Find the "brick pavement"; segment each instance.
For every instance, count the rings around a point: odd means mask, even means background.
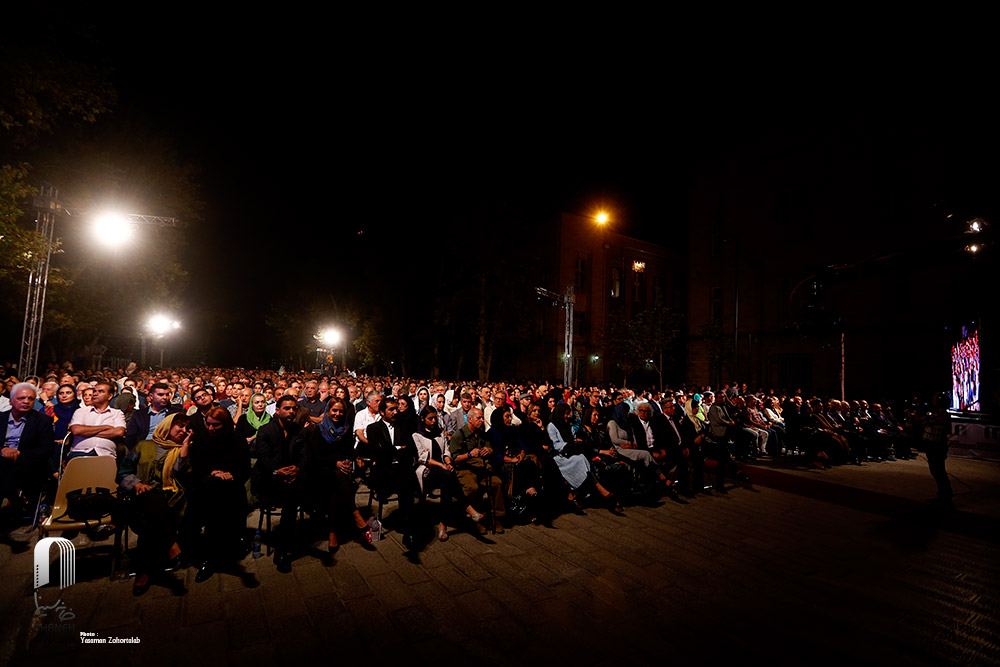
[[[194,584],[194,569],[185,572],[188,594],[177,597],[159,586],[135,600],[129,584],[108,581],[108,560],[78,551],[78,583],[61,594],[73,614],[73,630],[42,629],[25,649],[28,623],[35,608],[30,582],[31,552],[15,555],[0,544],[0,660],[21,664],[231,664],[251,661],[332,660],[362,656],[420,664],[536,664],[609,665],[758,659],[777,664],[893,663],[920,664],[997,664],[1000,605],[996,499],[1000,488],[1000,464],[949,459],[949,469],[965,486],[956,485],[958,511],[945,517],[927,512],[920,501],[934,492],[923,460],[810,472],[778,463],[752,470],[755,484],[731,486],[728,497],[699,498],[687,505],[627,508],[624,517],[600,510],[557,518],[552,527],[523,526],[491,539],[456,533],[447,543],[431,543],[419,555],[419,564],[408,560],[394,532],[371,553],[353,544],[344,545],[330,569],[308,554],[296,560],[291,576],[277,573],[270,558],[243,561],[261,585],[248,589],[238,577],[220,573],[204,584]],[[139,645],[81,645],[80,630],[107,636],[137,636]],[[40,590],[46,605],[59,597],[57,587]]]

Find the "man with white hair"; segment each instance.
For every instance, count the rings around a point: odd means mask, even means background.
[[[10,394],[10,410],[0,412],[0,500],[5,499],[12,503],[23,502],[37,498],[45,477],[46,460],[53,452],[54,435],[52,417],[33,409],[37,394],[36,388],[31,383],[18,383],[12,387]]]

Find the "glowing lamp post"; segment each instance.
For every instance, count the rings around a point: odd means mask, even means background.
[[[321,368],[320,359],[320,354],[325,351],[330,353],[342,343],[344,339],[342,332],[338,329],[333,327],[329,327],[321,330],[312,336],[318,342],[316,353],[317,353],[316,366]],[[346,346],[341,347],[342,353],[342,366],[346,366]]]
[[[172,319],[162,314],[155,314],[147,321],[145,330],[151,337],[162,340],[165,335],[181,328],[180,322]],[[140,334],[142,342],[142,348],[141,362],[144,366],[146,362],[146,344],[147,336]],[[161,341],[160,352],[160,363],[159,365],[162,369],[164,358],[164,348]]]
[[[75,217],[91,219],[95,226],[95,232],[100,240],[111,245],[118,245],[127,240],[138,224],[166,227],[174,227],[178,224],[175,218],[140,214],[103,214],[91,216],[88,212],[76,209],[64,208],[58,197],[58,189],[45,182],[39,189],[39,195],[33,199],[32,207],[36,213],[35,231],[46,244],[46,249],[35,257],[29,273],[24,322],[18,366],[19,376],[35,375],[37,369],[52,251],[54,244],[54,227],[57,216],[63,214]]]

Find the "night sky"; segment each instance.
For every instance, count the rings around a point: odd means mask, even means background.
[[[618,33],[613,42],[541,29],[533,34],[476,27],[458,35],[394,29],[348,17],[295,16],[206,20],[166,16],[142,25],[120,15],[98,20],[94,30],[110,63],[120,103],[104,123],[139,117],[175,142],[182,160],[199,167],[203,217],[189,226],[185,266],[191,276],[186,296],[191,329],[226,337],[259,326],[262,302],[294,298],[295,286],[329,283],[363,294],[367,276],[383,288],[416,282],[421,263],[433,262],[440,244],[450,243],[481,253],[503,238],[503,214],[541,222],[563,210],[587,215],[603,207],[611,211],[620,231],[666,245],[684,244],[690,184],[698,165],[750,146],[818,147],[863,135],[885,137],[882,148],[889,153],[903,145],[929,163],[949,162],[952,198],[980,212],[993,205],[995,129],[963,84],[972,74],[891,61],[848,66],[835,54],[784,53],[777,45],[687,48],[675,39],[668,46]],[[851,164],[843,164],[844,187],[851,187]]]

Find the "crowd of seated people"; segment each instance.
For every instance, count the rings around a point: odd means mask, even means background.
[[[0,495],[22,515],[33,496],[51,494],[62,466],[77,456],[116,456],[124,519],[137,534],[135,594],[142,595],[153,583],[178,584],[168,571],[189,565],[197,567],[196,582],[206,581],[218,570],[237,572],[248,549],[247,517],[252,506],[281,513],[277,527],[269,537],[278,572],[289,573],[302,541],[297,519],[303,510],[322,530],[321,560],[329,565],[342,544],[353,542],[374,550],[377,536],[354,500],[360,483],[366,484],[380,501],[396,501],[391,523],[409,552],[420,550],[425,533],[443,542],[455,531],[498,534],[525,522],[549,523],[563,513],[598,507],[619,515],[628,504],[658,504],[662,497],[683,505],[699,494],[727,494],[726,475],[747,479],[739,463],[796,452],[815,468],[913,457],[912,432],[881,404],[749,391],[732,383],[715,392],[707,386],[639,392],[613,386],[573,388],[531,383],[459,383],[356,376],[336,373],[288,374],[267,370],[179,369],[147,372],[133,367],[114,373],[69,372],[6,382],[0,424],[4,448],[0,464]],[[429,493],[441,499],[429,523],[418,510]],[[714,484],[705,486],[706,467],[714,470]]]

